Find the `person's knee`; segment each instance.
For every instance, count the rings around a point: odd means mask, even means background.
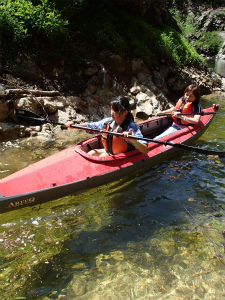
[[[110,155],[106,152],[102,153],[98,156],[103,157],[108,156]]]
[[[104,150],[106,149],[92,149],[94,150],[90,150],[88,153],[89,155],[103,157],[101,156],[106,156],[109,154]]]
[[[90,155],[94,156],[98,156],[99,154],[97,150],[91,150],[87,153]]]

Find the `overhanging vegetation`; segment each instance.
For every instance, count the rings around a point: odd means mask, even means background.
[[[5,65],[20,55],[28,55],[39,61],[48,60],[55,63],[63,59],[67,64],[74,65],[83,60],[90,59],[98,60],[100,52],[106,50],[128,57],[137,57],[142,59],[150,67],[158,63],[163,59],[173,65],[192,65],[201,61],[201,59],[193,46],[189,44],[185,38],[174,29],[169,27],[159,28],[155,27],[132,13],[107,2],[70,0],[59,0],[55,1],[45,0],[21,1],[2,0],[0,7],[0,49],[3,59]]]

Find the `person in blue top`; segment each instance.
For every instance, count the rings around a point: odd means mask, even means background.
[[[104,148],[100,149],[94,149],[89,151],[88,154],[101,157],[111,155],[115,155],[120,153],[124,153],[131,150],[136,149],[143,153],[148,153],[148,147],[146,142],[142,140],[138,140],[130,139],[127,135],[134,135],[138,137],[142,138],[143,136],[138,126],[134,123],[134,119],[132,114],[130,111],[130,106],[129,101],[126,97],[122,96],[118,96],[111,101],[111,117],[103,119],[97,122],[87,122],[83,124],[80,124],[80,126],[87,127],[94,130],[95,129],[123,133],[124,137],[119,137],[112,134],[102,133],[102,143]],[[68,127],[74,123],[72,122],[67,122],[66,125]],[[92,133],[90,129],[88,132]]]

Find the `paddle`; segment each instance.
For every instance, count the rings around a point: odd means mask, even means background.
[[[44,123],[49,123],[64,126],[66,124],[49,120],[48,120],[32,112],[25,110],[20,109],[16,109],[16,113],[17,119],[19,123],[25,126],[36,126],[41,125]],[[225,155],[225,152],[221,151],[213,151],[196,147],[186,145],[182,144],[165,141],[156,140],[147,138],[142,138],[135,136],[129,135],[128,137],[132,139],[144,140],[144,141],[157,143],[159,144],[163,144],[166,146],[170,146],[193,151],[198,153],[223,156]],[[102,130],[94,129],[86,127],[76,125],[72,125],[69,127],[73,128],[100,133],[112,134],[118,136],[124,137],[122,133],[113,132]]]
[[[190,115],[202,115],[200,116],[215,114],[225,114],[225,112],[200,112],[196,113],[180,113],[176,116],[180,116],[185,115],[185,116]],[[172,116],[172,113],[168,113],[158,115],[154,114],[149,114],[148,117],[159,116]]]

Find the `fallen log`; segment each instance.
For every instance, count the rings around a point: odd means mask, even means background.
[[[60,95],[59,91],[49,91],[37,90],[33,90],[17,89],[6,89],[5,91],[5,95],[1,94],[3,95],[0,95],[5,97],[12,94],[28,94],[38,96],[38,95],[43,96],[55,96]]]

